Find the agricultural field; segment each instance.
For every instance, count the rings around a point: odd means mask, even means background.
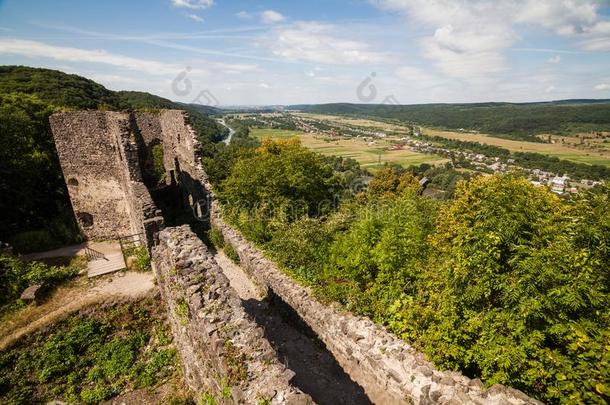
[[[367,129],[377,129],[386,131],[407,132],[404,126],[369,119],[346,117],[329,115],[305,113],[295,113],[292,115],[308,119],[313,119],[323,121],[327,121],[341,125],[348,125],[361,127]]]
[[[333,155],[352,158],[359,162],[362,167],[374,171],[385,163],[394,163],[402,165],[404,167],[426,163],[434,165],[447,162],[448,160],[435,155],[424,154],[405,149],[401,150],[389,150],[393,142],[382,140],[377,140],[374,145],[370,145],[365,141],[359,138],[346,139],[342,138],[333,138],[317,135],[309,134],[297,131],[251,128],[251,135],[258,138],[264,138],[268,137],[274,139],[298,137],[301,141],[302,145],[314,151],[327,155]]]
[[[438,130],[427,128],[422,128],[423,135],[436,136],[463,141],[477,142],[500,147],[508,149],[513,152],[531,152],[544,154],[579,163],[604,165],[610,167],[610,144],[597,142],[598,150],[586,149],[573,145],[569,145],[558,142],[553,144],[504,139],[483,134]],[[302,113],[297,115],[307,118],[339,124],[345,124],[367,128],[376,128],[388,131],[401,132],[406,132],[404,127],[397,125],[368,119],[350,118],[335,116],[328,116],[320,114],[306,114]],[[562,138],[553,136],[553,140]],[[569,139],[578,139],[573,137]]]
[[[454,139],[464,141],[477,142],[496,146],[508,149],[513,152],[531,152],[544,154],[580,163],[605,165],[610,167],[610,150],[604,151],[596,151],[584,150],[576,147],[559,144],[540,143],[505,139],[493,137],[483,134],[464,133],[449,131],[443,131],[423,128],[423,134],[431,136],[438,136],[449,139]]]

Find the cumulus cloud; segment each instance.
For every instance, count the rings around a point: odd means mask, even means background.
[[[201,22],[200,23],[204,22],[204,19],[201,17],[195,14],[187,14],[187,17],[197,22]]]
[[[173,6],[181,8],[198,9],[202,9],[210,7],[214,4],[214,0],[171,0]]]
[[[104,50],[91,50],[69,47],[60,47],[36,41],[16,39],[0,39],[0,54],[9,54],[35,58],[48,58],[62,61],[96,63],[110,65],[130,70],[143,72],[155,75],[178,74],[183,68],[181,66],[110,53]],[[193,73],[207,73],[203,70],[197,69],[193,69]]]
[[[290,60],[327,64],[351,64],[374,63],[384,61],[388,56],[371,50],[368,44],[339,36],[335,26],[316,22],[299,22],[290,27],[277,30],[274,34],[273,42],[270,44],[272,52],[277,56]]]
[[[610,90],[610,84],[608,83],[601,83],[595,86],[594,85],[594,90],[601,91],[606,91]]]
[[[272,24],[284,21],[285,17],[280,13],[276,11],[272,10],[266,10],[261,13],[261,21],[266,24]]]
[[[439,69],[448,75],[464,79],[502,72],[506,67],[503,51],[512,46],[519,38],[515,27],[520,24],[542,27],[564,37],[581,39],[583,48],[589,50],[610,50],[610,22],[604,20],[599,12],[601,2],[594,0],[508,0],[504,1],[488,0],[370,0],[375,4],[384,9],[394,10],[402,13],[412,22],[423,26],[423,32],[428,26],[430,31],[420,42],[423,55],[434,62]]]

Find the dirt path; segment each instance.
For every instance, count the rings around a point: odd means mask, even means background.
[[[127,272],[125,273],[116,273],[111,276],[90,280],[79,279],[67,286],[57,289],[50,298],[40,305],[27,307],[5,316],[1,321],[0,328],[0,350],[4,349],[13,342],[21,337],[58,321],[86,306],[115,298],[139,298],[150,292],[154,287],[152,272],[143,273]]]
[[[222,269],[225,276],[229,279],[231,286],[235,289],[242,300],[250,300],[248,299],[262,300],[263,296],[249,278],[238,265],[237,265],[230,259],[226,255],[223,251],[220,251],[215,254],[215,259],[216,261]]]
[[[349,377],[322,343],[316,338],[314,333],[302,322],[296,313],[276,296],[272,294],[271,299],[263,300],[258,290],[244,271],[223,253],[219,252],[214,256],[217,262],[242,300],[245,309],[265,331],[265,336],[276,351],[279,360],[296,373],[291,382],[295,386],[311,396],[316,403],[321,405],[360,404],[371,404],[363,389]]]

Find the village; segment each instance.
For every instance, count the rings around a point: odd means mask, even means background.
[[[536,168],[528,168],[517,165],[514,158],[506,158],[495,156],[490,156],[465,149],[453,149],[441,146],[429,141],[422,139],[423,129],[418,126],[404,126],[402,131],[385,131],[380,128],[364,127],[320,120],[287,113],[277,114],[257,115],[249,117],[261,125],[273,128],[280,126],[330,138],[361,138],[371,147],[389,144],[388,151],[407,149],[420,153],[437,155],[451,160],[454,168],[470,170],[476,173],[487,174],[517,172],[524,174],[534,186],[547,187],[553,192],[559,195],[572,195],[601,184],[600,181],[589,179],[571,179],[566,173],[555,173]],[[477,132],[459,128],[459,132],[479,133]]]

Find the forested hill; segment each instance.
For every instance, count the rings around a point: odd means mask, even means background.
[[[313,113],[376,117],[396,120],[426,126],[449,129],[463,129],[476,130],[496,135],[508,135],[513,138],[530,139],[541,133],[575,133],[581,131],[610,131],[610,100],[568,100],[534,103],[485,103],[461,104],[382,105],[341,103],[312,105],[294,105],[287,108]]]
[[[1,178],[0,183],[0,241],[8,241],[19,249],[43,249],[74,242],[78,233],[75,226],[51,133],[48,118],[55,111],[67,109],[97,109],[116,110],[173,108],[187,110],[192,124],[201,142],[209,144],[222,139],[226,130],[207,115],[204,107],[182,104],[147,93],[126,91],[116,92],[83,77],[54,70],[15,66],[0,66],[0,167]]]
[[[101,108],[115,110],[140,109],[182,109],[188,111],[194,126],[201,137],[214,141],[220,140],[224,129],[217,125],[215,121],[207,116],[221,111],[212,107],[194,105],[175,102],[146,92],[128,91],[112,91],[89,79],[76,75],[55,70],[17,66],[0,66],[0,94],[21,93],[35,96],[42,101],[57,107],[63,107],[79,109],[97,109]]]

